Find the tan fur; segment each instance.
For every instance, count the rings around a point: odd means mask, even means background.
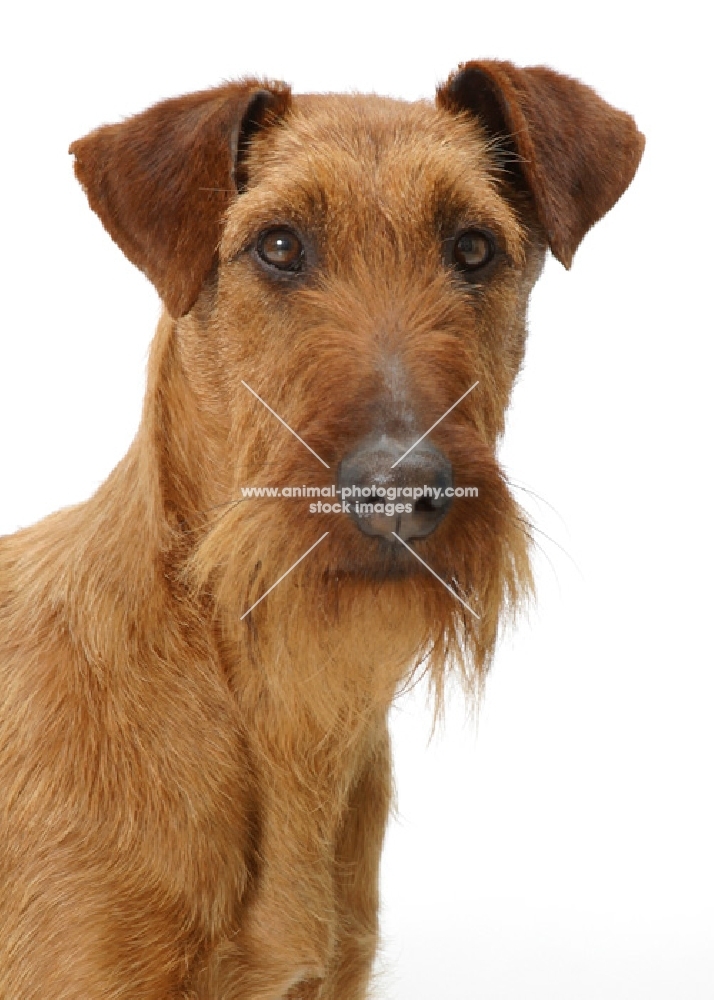
[[[438,698],[450,666],[474,689],[489,661],[502,617],[529,590],[528,532],[494,455],[511,390],[524,354],[526,303],[548,245],[567,263],[584,232],[626,188],[642,151],[632,119],[562,76],[543,97],[543,72],[472,63],[440,90],[438,104],[406,104],[374,97],[291,96],[285,86],[248,81],[164,103],[129,121],[101,129],[73,145],[78,175],[110,234],[155,283],[167,306],[152,347],[143,419],[130,451],[93,498],[0,542],[0,1000],[279,1000],[357,1000],[364,997],[377,940],[378,864],[392,787],[386,715],[396,692],[416,672],[427,668]],[[438,581],[406,557],[398,573],[345,515],[310,516],[296,500],[239,500],[242,485],[331,485],[342,457],[405,392],[423,434],[477,378],[480,385],[430,435],[453,464],[455,481],[479,486],[478,500],[456,500],[443,524],[412,546],[481,616],[471,616]],[[455,230],[478,223],[498,233],[503,256],[477,289],[465,285],[442,261],[442,240]],[[313,254],[305,281],[268,276],[251,249],[262,229],[280,223],[304,234]],[[630,167],[613,168],[613,149],[592,150],[598,122],[615,134]],[[327,529],[329,537],[242,621],[241,616]],[[327,470],[243,387],[244,380],[331,466]],[[540,99],[555,136],[561,107],[560,174],[544,141]],[[536,137],[528,147],[493,108],[494,85],[504,108]],[[585,154],[572,127],[584,100],[590,117]],[[586,194],[563,182],[588,154]],[[490,80],[482,109],[478,86]]]

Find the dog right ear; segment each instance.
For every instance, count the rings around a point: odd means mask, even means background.
[[[291,101],[288,85],[249,80],[165,101],[121,123],[101,127],[71,145],[69,152],[75,155],[75,173],[107,231],[129,259],[152,281],[170,313],[177,318],[189,311],[215,261],[225,212],[237,193],[246,185],[243,163],[252,134],[263,125],[284,115]]]
[[[486,133],[506,156],[502,163],[503,175],[524,183],[531,194],[554,256],[569,269],[573,255],[587,231],[612,207],[632,181],[644,150],[644,139],[631,116],[609,105],[588,86],[545,67],[519,68],[508,62],[486,60],[464,63],[437,91],[437,104],[453,112],[475,114]]]

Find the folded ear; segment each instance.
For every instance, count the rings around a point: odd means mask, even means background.
[[[614,204],[632,181],[644,149],[644,138],[629,115],[610,106],[588,86],[544,67],[518,68],[508,62],[480,61],[463,64],[437,92],[437,103],[451,111],[469,111],[477,117],[488,135],[499,140],[498,145],[505,152],[512,178],[523,180],[532,193],[539,220],[546,232],[553,255],[568,269],[574,253],[586,233]]]
[[[285,113],[291,99],[287,85],[248,80],[162,102],[119,124],[102,127],[73,143],[69,150],[75,157],[75,172],[86,192],[90,205],[124,254],[150,278],[173,317],[179,317],[189,311],[216,259],[224,212],[246,181],[241,167],[251,135],[264,123]]]

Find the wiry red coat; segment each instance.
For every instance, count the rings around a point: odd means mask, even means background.
[[[142,423],[130,451],[93,498],[0,541],[0,1000],[269,1000],[355,1000],[364,996],[377,941],[378,863],[392,789],[386,715],[397,689],[418,670],[429,670],[438,698],[447,669],[460,670],[468,688],[477,686],[505,612],[529,589],[528,531],[495,456],[509,395],[524,354],[526,303],[548,245],[567,267],[582,236],[629,185],[643,148],[634,123],[581,84],[549,71],[487,62],[466,64],[438,91],[436,105],[356,96],[292,96],[284,85],[250,80],[165,102],[128,121],[100,129],[72,145],[78,178],[111,236],[154,283],[167,308],[153,343]],[[472,615],[414,559],[393,574],[376,546],[344,515],[310,516],[303,501],[240,499],[243,485],[330,485],[342,457],[399,398],[425,431],[476,381],[480,384],[430,435],[452,464],[455,481],[479,487],[478,500],[459,499],[434,534],[414,542],[415,551],[479,614]],[[498,245],[497,259],[479,286],[468,286],[444,263],[444,239],[475,224],[490,229]],[[269,274],[254,254],[259,233],[278,223],[302,234],[308,266],[300,281]],[[245,381],[331,466],[327,470],[245,389]],[[330,533],[246,618],[241,616],[328,529]]]

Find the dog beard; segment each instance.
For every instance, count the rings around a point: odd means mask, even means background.
[[[431,537],[409,541],[411,552],[398,542],[364,536],[346,513],[309,514],[309,499],[248,498],[215,513],[185,567],[190,586],[205,597],[234,645],[252,650],[251,657],[282,672],[295,664],[312,664],[326,681],[381,692],[388,703],[395,687],[425,670],[440,706],[447,674],[457,672],[468,692],[479,691],[501,626],[510,620],[532,591],[529,553],[531,542],[530,525],[513,498],[492,450],[458,427],[448,437],[456,481],[476,485],[479,496],[455,499],[448,516]]]

